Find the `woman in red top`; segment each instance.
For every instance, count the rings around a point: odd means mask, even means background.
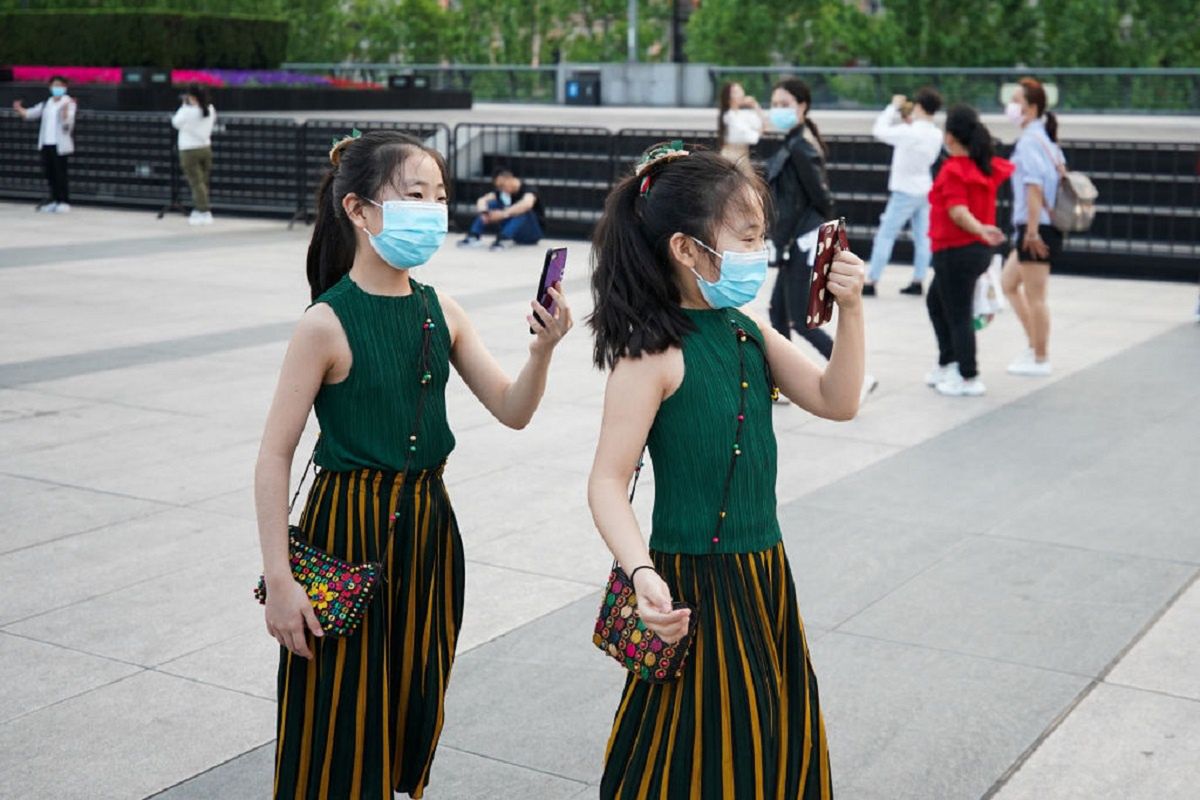
[[[949,156],[938,173],[929,195],[931,214],[929,231],[935,275],[927,296],[927,308],[939,346],[939,365],[927,375],[926,382],[942,394],[954,396],[980,396],[986,389],[978,377],[972,307],[975,282],[987,269],[993,248],[1006,241],[1004,234],[995,224],[997,188],[1012,174],[1013,166],[1009,161],[993,156],[992,136],[971,107],[956,104],[947,113],[945,144]]]

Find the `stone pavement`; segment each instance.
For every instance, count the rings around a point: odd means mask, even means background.
[[[896,294],[909,272],[894,267],[868,306],[870,367],[882,384],[854,422],[816,421],[793,407],[778,409],[780,510],[821,689],[839,798],[1191,798],[1200,779],[1199,674],[1200,571],[1200,328],[1192,323],[1196,286],[1062,277],[1052,281],[1055,375],[1045,382],[1009,377],[1002,369],[1021,343],[1016,321],[1007,315],[979,335],[986,398],[941,399],[920,383],[934,350],[922,302]],[[34,215],[26,205],[2,204],[0,225],[0,798],[259,798],[269,796],[276,649],[249,594],[260,566],[250,485],[257,442],[286,340],[307,299],[302,260],[310,231],[273,221],[221,219],[209,230],[144,213],[79,208],[68,217]],[[593,798],[623,673],[591,648],[590,629],[609,559],[586,510],[584,487],[599,419],[603,377],[588,364],[589,338],[580,326],[558,352],[542,411],[525,432],[501,429],[456,380],[449,389],[451,421],[460,442],[447,471],[468,554],[466,618],[429,798]],[[540,249],[461,253],[448,245],[427,268],[426,278],[461,301],[506,369],[519,368],[525,353],[524,306],[540,267]],[[586,311],[586,244],[572,241],[567,286],[580,319]],[[649,480],[637,508],[646,519],[654,488]]]

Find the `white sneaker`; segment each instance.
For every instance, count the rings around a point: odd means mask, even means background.
[[[1035,354],[1032,348],[1027,347],[1012,361],[1008,367],[1008,372],[1015,374],[1023,374],[1023,370],[1029,365],[1035,363]]]
[[[867,374],[864,378],[864,382],[860,392],[860,405],[866,402],[868,396],[878,388],[879,382],[874,376]]]
[[[953,376],[958,374],[958,362],[953,362],[943,366],[936,366],[926,374],[925,381],[927,386],[934,387],[941,382]]]
[[[201,215],[201,218],[198,224],[205,225],[209,225],[213,224],[214,220],[213,215],[211,211],[205,212]]]
[[[479,237],[469,236],[457,242],[457,246],[460,248],[481,249],[485,247],[485,242]]]
[[[54,205],[52,211],[59,214],[70,213],[72,207],[67,203],[58,203]]]
[[[1051,363],[1048,360],[1042,361],[1031,360],[1027,362],[1017,363],[1015,362],[1007,368],[1009,373],[1016,375],[1031,377],[1042,377],[1050,375],[1052,371]]]
[[[49,202],[38,206],[35,210],[39,213],[54,213],[56,208],[57,204],[53,202]]]
[[[987,389],[978,376],[970,379],[964,379],[955,367],[954,373],[937,384],[935,388],[938,393],[948,396],[983,396]]]

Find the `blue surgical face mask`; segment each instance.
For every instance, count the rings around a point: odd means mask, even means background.
[[[799,124],[799,116],[795,108],[789,107],[771,107],[768,112],[769,119],[773,126],[779,130],[784,131],[788,131],[795,127]]]
[[[50,87],[50,92],[53,97],[61,97],[66,95],[67,91],[67,87],[59,85]]]
[[[384,261],[396,269],[409,269],[425,264],[443,243],[448,230],[448,213],[446,204],[432,202],[391,200],[380,203],[367,200],[383,210],[382,228],[378,235],[368,232],[370,244]]]
[[[714,309],[743,307],[756,297],[766,278],[768,265],[768,250],[764,248],[756,251],[740,252],[727,250],[720,254],[693,236],[693,241],[720,259],[720,275],[716,282],[707,281],[693,270],[702,295],[707,303]]]

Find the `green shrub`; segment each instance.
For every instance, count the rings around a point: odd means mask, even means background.
[[[109,11],[74,10],[70,11],[21,11],[0,13],[0,63],[76,66],[141,66],[163,68],[195,68],[268,69],[277,67],[285,58],[289,23],[280,19],[241,15],[212,15],[175,12]]]

